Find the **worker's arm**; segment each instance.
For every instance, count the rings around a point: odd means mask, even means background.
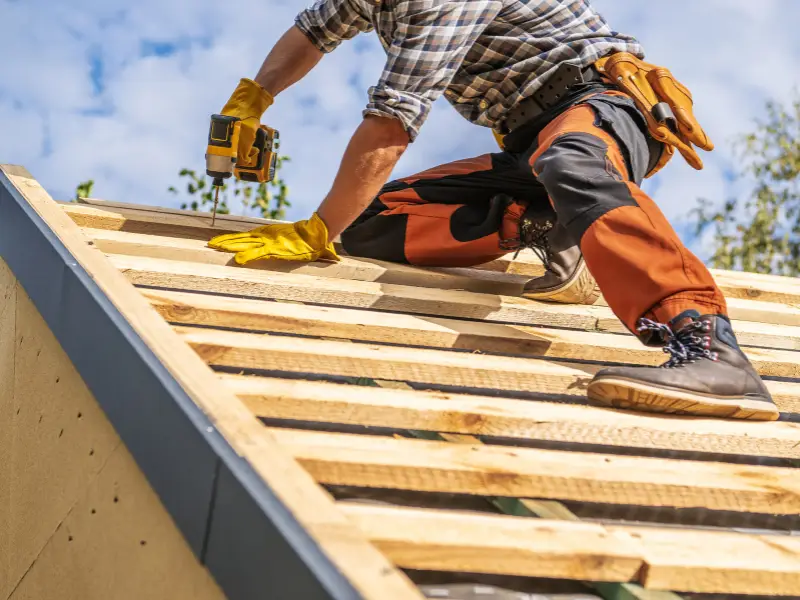
[[[328,227],[328,237],[331,241],[343,231],[369,204],[386,182],[409,143],[409,136],[400,121],[396,119],[367,115],[355,132],[345,152],[332,188],[319,207],[318,214]]]
[[[273,104],[275,96],[301,79],[318,63],[324,54],[296,25],[288,30],[275,45],[265,60],[255,80],[243,78],[222,110],[220,114],[238,118],[241,122],[237,154],[239,166],[254,166],[258,152],[254,144],[263,113]]]
[[[272,104],[275,96],[299,81],[318,64],[323,55],[335,49],[343,40],[352,38],[360,32],[372,29],[369,20],[359,13],[353,0],[318,0],[314,5],[302,11],[295,20],[295,25],[286,32],[276,44],[265,60],[255,79],[242,79],[229,100],[223,108],[221,114],[241,119],[238,154],[239,165],[254,166],[257,152],[253,146],[262,115]]]
[[[310,39],[294,25],[279,40],[265,59],[258,73],[255,78],[255,82],[269,92],[273,97],[299,81],[315,67],[324,55]]]

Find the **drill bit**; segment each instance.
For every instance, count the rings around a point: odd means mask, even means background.
[[[219,187],[216,187],[215,194],[214,203],[212,213],[212,221],[211,226],[214,227],[218,203],[219,189]]]
[[[222,184],[221,180],[215,179],[213,183],[215,190],[214,202],[213,206],[212,215],[212,221],[211,226],[214,227],[215,221],[218,205],[219,191]]]

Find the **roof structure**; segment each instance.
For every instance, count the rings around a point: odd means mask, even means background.
[[[23,168],[2,165],[0,177],[0,255],[100,407],[196,560],[230,600],[257,598],[402,600],[457,597],[457,587],[496,586],[523,594],[568,592],[584,598],[655,600],[735,595],[800,596],[800,479],[800,281],[774,276],[713,272],[729,301],[735,332],[773,394],[783,416],[778,422],[723,421],[619,411],[589,405],[584,391],[593,373],[606,364],[660,364],[664,354],[639,345],[601,300],[594,306],[546,304],[518,297],[525,279],[541,274],[542,266],[526,254],[470,269],[424,269],[352,257],[337,263],[254,263],[243,268],[205,244],[216,233],[250,230],[265,220],[219,216],[213,229],[207,214],[94,200],[58,204]],[[22,598],[0,585],[0,598]]]

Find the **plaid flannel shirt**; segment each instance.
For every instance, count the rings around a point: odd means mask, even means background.
[[[588,0],[318,0],[296,17],[296,25],[320,50],[326,53],[361,32],[376,31],[387,54],[387,61],[378,84],[369,89],[369,101],[364,113],[400,119],[413,141],[430,112],[432,103],[442,94],[469,121],[487,127],[496,127],[516,104],[535,93],[560,63],[569,62],[585,67],[612,50],[627,51],[644,59],[643,49],[633,37],[615,32],[591,6]]]

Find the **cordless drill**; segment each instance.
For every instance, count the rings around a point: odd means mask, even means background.
[[[216,114],[211,116],[206,159],[206,174],[213,178],[212,184],[216,188],[212,216],[212,227],[214,224],[217,211],[219,191],[226,179],[233,175],[239,180],[258,183],[268,182],[274,180],[279,144],[279,131],[261,124],[257,131],[254,146],[258,151],[255,165],[246,167],[239,165],[238,148],[242,121],[237,117]]]

